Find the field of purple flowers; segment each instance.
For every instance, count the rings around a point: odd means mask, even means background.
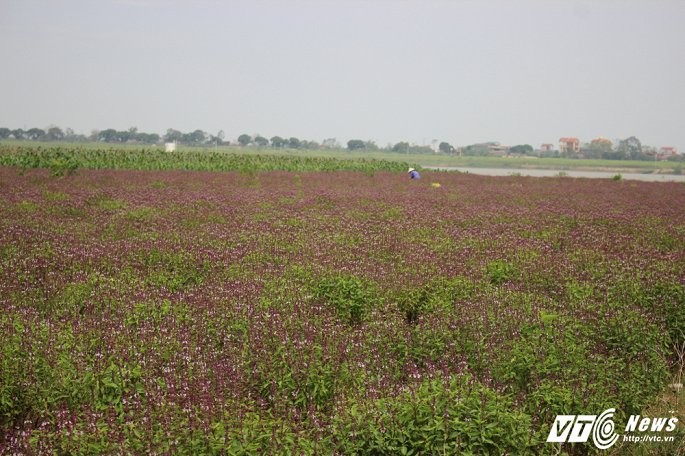
[[[0,168],[0,453],[40,454],[151,453],[196,454],[553,454],[586,454],[591,446],[544,443],[556,414],[597,414],[614,407],[618,423],[650,406],[678,371],[676,349],[685,343],[685,186],[681,184],[559,178],[494,177],[426,172],[420,182],[389,172],[265,172],[261,173],[80,170],[77,174],[54,178],[48,171]]]

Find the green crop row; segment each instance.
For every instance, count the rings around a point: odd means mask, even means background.
[[[403,162],[367,159],[358,157],[347,159],[274,155],[266,154],[244,154],[207,150],[186,150],[167,152],[157,149],[127,149],[115,148],[93,149],[58,147],[39,148],[20,146],[0,146],[0,166],[18,167],[24,169],[41,168],[50,169],[55,176],[75,173],[78,168],[96,169],[169,170],[219,171],[255,172],[276,170],[297,172],[316,171],[356,171],[371,173],[378,171],[403,172],[411,165]]]

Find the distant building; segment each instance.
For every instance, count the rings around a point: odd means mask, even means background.
[[[544,152],[549,152],[553,150],[553,144],[547,143],[543,144],[541,144],[540,150]]]
[[[489,143],[488,146],[489,151],[489,155],[494,156],[498,156],[500,157],[505,156],[509,154],[510,147],[509,146],[505,146],[498,143]]]
[[[577,155],[580,151],[580,142],[578,138],[572,137],[563,137],[559,139],[559,149],[560,153],[564,154],[564,153],[568,154],[572,153]]]
[[[613,146],[612,141],[603,137],[594,138],[591,142],[592,145],[600,146],[610,148]]]
[[[657,153],[657,157],[655,157],[659,160],[666,160],[672,157],[675,157],[679,155],[677,150],[675,147],[667,146],[662,146]]]

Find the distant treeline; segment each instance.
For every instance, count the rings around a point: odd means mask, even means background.
[[[190,146],[204,146],[229,145],[300,149],[342,148],[335,139],[326,139],[322,143],[291,137],[285,138],[278,136],[274,136],[269,139],[260,135],[253,135],[241,134],[233,143],[225,138],[224,132],[220,131],[215,135],[211,134],[199,129],[185,133],[175,129],[168,129],[164,135],[153,133],[140,132],[136,127],[132,127],[127,130],[106,129],[92,131],[90,135],[77,134],[70,128],[63,130],[55,125],[47,129],[33,128],[26,130],[20,128],[14,129],[0,127],[0,140],[7,139],[51,142],[58,141],[75,143],[84,142],[93,142],[111,144],[159,144],[163,142],[170,142]]]
[[[381,150],[405,154],[440,154],[466,156],[519,156],[576,158],[622,160],[646,160],[665,159],[685,162],[685,157],[681,154],[665,154],[653,147],[642,144],[640,140],[634,136],[618,141],[615,145],[610,141],[603,139],[597,139],[581,144],[574,150],[553,150],[549,147],[544,150],[536,149],[527,143],[513,146],[503,146],[498,142],[484,142],[455,148],[449,142],[433,140],[430,145],[418,145],[403,141],[381,147],[372,140],[350,139],[344,146],[334,138],[325,139],[321,142],[291,137],[272,136],[268,138],[259,134],[251,135],[243,133],[233,142],[226,140],[224,132],[220,130],[215,136],[200,129],[185,133],[175,129],[168,129],[164,135],[141,132],[135,126],[125,130],[108,129],[92,131],[90,135],[77,134],[70,128],[63,130],[55,125],[44,130],[37,128],[25,130],[0,127],[0,140],[6,139],[53,142],[120,144],[131,144],[152,145],[164,143],[173,143],[194,147],[227,146],[265,148],[274,149],[330,150],[369,151]]]
[[[109,129],[92,131],[90,135],[77,134],[70,128],[63,130],[55,125],[46,129],[34,128],[26,130],[0,127],[0,140],[6,139],[53,142],[58,141],[73,143],[137,144],[146,144],[151,145],[165,143],[176,143],[181,145],[201,147],[214,146],[232,146],[283,149],[298,149],[311,150],[332,149],[337,150],[346,149],[351,151],[372,150],[384,150],[402,153],[433,153],[438,152],[453,153],[457,150],[446,142],[440,143],[439,148],[424,145],[422,146],[401,142],[381,148],[372,140],[353,139],[348,141],[344,147],[336,138],[327,138],[320,142],[294,137],[273,136],[268,138],[259,134],[252,135],[246,134],[240,134],[234,142],[227,140],[223,131],[219,131],[216,135],[208,133],[200,129],[185,133],[175,129],[168,129],[164,135],[141,132],[135,127],[124,130]]]
[[[20,128],[16,129],[11,129],[4,127],[0,127],[0,140],[7,139],[38,141],[60,141],[76,143],[81,142],[125,143],[157,144],[161,142],[163,138],[159,134],[140,132],[134,127],[124,131],[118,131],[114,129],[109,129],[100,131],[95,129],[90,135],[77,134],[70,127],[63,130],[59,127],[53,126],[45,130],[38,128],[33,128],[26,130]]]

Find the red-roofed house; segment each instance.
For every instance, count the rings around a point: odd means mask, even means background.
[[[578,154],[580,151],[580,142],[578,138],[572,137],[563,137],[559,139],[559,149],[560,153],[571,153]]]

